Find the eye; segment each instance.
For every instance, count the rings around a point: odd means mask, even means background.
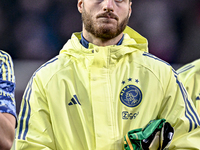
[[[114,0],[117,2],[122,2],[124,0]]]

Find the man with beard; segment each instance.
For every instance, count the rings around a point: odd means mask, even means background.
[[[188,97],[181,83],[178,79],[176,73],[169,64],[148,53],[147,40],[127,25],[131,12],[131,8],[132,2],[128,0],[78,0],[78,10],[82,15],[83,25],[82,32],[72,34],[71,38],[63,47],[59,55],[45,63],[34,73],[27,86],[22,101],[19,115],[18,128],[16,134],[16,149],[22,149],[35,150],[39,149],[52,150],[120,150],[124,149],[124,136],[131,130],[139,128],[144,128],[151,120],[166,119],[174,129],[175,133],[169,149],[200,149],[199,140],[200,142],[200,120],[191,101]]]

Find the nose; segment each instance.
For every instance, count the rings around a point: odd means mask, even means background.
[[[110,11],[113,12],[114,11],[114,7],[113,0],[105,0],[104,2],[103,11],[110,12]]]

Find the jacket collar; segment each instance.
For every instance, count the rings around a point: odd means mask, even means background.
[[[104,48],[111,48],[115,50],[127,47],[126,52],[122,52],[124,53],[128,53],[133,51],[134,50],[140,50],[146,52],[148,52],[148,43],[147,39],[142,36],[134,30],[131,28],[127,26],[123,33],[124,33],[123,41],[122,41],[121,45],[118,46],[116,45],[105,46]],[[61,53],[66,53],[72,55],[74,54],[70,53],[73,51],[73,53],[76,52],[74,53],[81,54],[79,53],[91,54],[94,52],[94,48],[98,47],[100,47],[91,43],[88,44],[88,48],[86,48],[80,43],[81,37],[82,32],[75,32],[77,33],[73,33],[71,39],[68,40],[66,44],[65,44],[60,52]]]

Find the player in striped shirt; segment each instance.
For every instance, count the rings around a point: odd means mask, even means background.
[[[1,50],[0,51],[0,149],[10,149],[12,146],[14,138],[15,133],[16,121],[16,109],[14,93],[15,91],[15,77],[13,67],[13,62],[10,55],[7,53]]]

